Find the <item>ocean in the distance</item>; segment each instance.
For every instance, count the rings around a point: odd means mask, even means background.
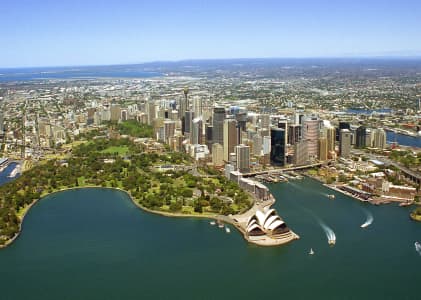
[[[68,67],[29,68],[0,69],[0,83],[30,81],[39,80],[82,79],[111,78],[142,78],[162,76],[162,74],[157,72],[152,72],[146,71],[140,67],[135,65],[129,65],[125,66],[116,66]]]

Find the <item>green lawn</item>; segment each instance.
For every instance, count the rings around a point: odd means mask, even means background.
[[[101,153],[112,153],[110,154],[117,153],[121,156],[125,156],[128,152],[129,150],[127,146],[111,146],[101,151]]]

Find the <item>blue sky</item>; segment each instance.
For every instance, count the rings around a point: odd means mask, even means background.
[[[264,0],[244,1],[198,0],[193,1],[131,0],[110,1],[101,0],[2,0],[0,6],[0,67],[50,66],[133,63],[160,60],[175,60],[205,58],[299,57],[323,57],[340,56],[421,54],[421,0],[382,0],[313,1],[307,0],[272,1]]]

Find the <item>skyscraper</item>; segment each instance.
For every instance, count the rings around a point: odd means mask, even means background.
[[[223,132],[225,116],[225,108],[221,107],[216,107],[214,108],[213,119],[213,143],[218,143],[222,145],[224,141],[224,132]]]
[[[169,120],[165,120],[164,123],[164,138],[166,142],[168,142],[170,138],[174,136],[175,132],[175,121]]]
[[[356,131],[356,148],[362,148],[366,147],[366,128],[363,126],[359,126]]]
[[[110,109],[111,115],[111,121],[113,121],[115,122],[120,120],[121,118],[121,109],[120,105],[112,105]]]
[[[261,135],[259,134],[255,134],[252,139],[253,143],[253,154],[256,156],[261,156],[262,154],[262,149],[263,139]]]
[[[304,119],[303,124],[303,140],[307,140],[307,149],[310,161],[311,160],[317,158],[318,158],[318,144],[319,134],[320,122],[319,118],[315,116],[311,116]]]
[[[301,132],[301,125],[295,124],[288,126],[288,132],[287,136],[288,144],[293,145],[294,145],[300,140]]]
[[[192,122],[194,118],[194,112],[190,111],[186,111],[185,113],[184,124],[184,132],[190,134],[191,132],[191,128]]]
[[[272,128],[271,131],[271,145],[270,160],[272,164],[281,166],[285,165],[286,148],[285,139],[285,130],[280,128]]]
[[[196,117],[198,117],[202,116],[203,112],[203,102],[201,97],[194,97],[193,100],[193,110]]]
[[[148,119],[148,125],[152,125],[153,121],[156,117],[156,110],[155,103],[153,102],[149,102],[146,107],[147,111]]]
[[[0,112],[0,135],[3,135],[4,133],[4,116],[2,112]]]
[[[339,155],[344,158],[349,158],[350,154],[351,144],[351,133],[349,129],[342,129],[340,132],[340,140]]]
[[[216,143],[212,145],[212,164],[215,166],[223,166],[224,162],[223,161],[223,147],[221,144],[217,143]]]
[[[380,128],[379,129],[375,129],[374,134],[374,141],[373,145],[375,148],[384,149],[386,146],[386,133],[384,129]]]
[[[191,144],[202,144],[202,134],[203,128],[202,130],[203,123],[201,118],[199,117],[195,118],[194,118],[192,122],[191,135],[189,136],[191,136],[190,140]]]
[[[235,150],[237,163],[236,163],[238,171],[242,172],[242,173],[251,171],[250,170],[250,147],[242,144],[241,145],[235,146]]]
[[[293,163],[298,166],[307,164],[308,160],[307,143],[307,141],[303,140],[298,142],[294,145],[294,152]]]
[[[320,161],[326,161],[328,157],[328,151],[327,138],[325,137],[320,137],[318,142],[319,148],[319,157],[318,157]]]
[[[334,127],[332,125],[331,127],[327,127],[326,130],[327,146],[328,158],[333,158],[335,150],[336,131]]]
[[[234,148],[237,144],[237,132],[236,127],[237,123],[235,119],[227,119],[224,121],[223,134],[223,138],[224,156],[224,160],[227,161],[229,160],[229,154],[234,152]]]

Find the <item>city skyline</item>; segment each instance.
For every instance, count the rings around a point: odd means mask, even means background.
[[[379,1],[344,3],[337,2],[333,4],[325,1],[312,2],[303,0],[295,3],[268,1],[256,3],[249,1],[232,1],[228,4],[218,0],[210,3],[187,1],[180,1],[176,3],[123,1],[125,3],[109,3],[73,1],[34,3],[27,1],[8,3],[4,5],[4,15],[0,21],[3,45],[0,50],[0,68],[128,64],[155,61],[176,61],[194,59],[337,57],[386,56],[421,56],[421,41],[415,37],[420,36],[421,21],[418,17],[421,11],[421,4],[414,1],[393,1],[386,4]]]

